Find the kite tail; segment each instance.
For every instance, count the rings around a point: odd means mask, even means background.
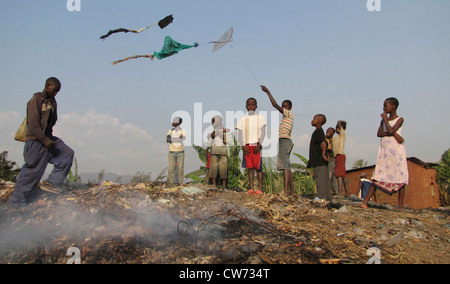
[[[122,28],[114,30],[111,30],[106,34],[100,37],[100,39],[104,40],[110,36],[111,35],[117,33],[130,33],[128,32],[135,33],[140,33],[152,27],[158,25],[156,24],[152,25],[151,25],[144,28],[138,29],[140,30],[126,29]]]
[[[170,15],[161,20],[157,23],[150,25],[144,28],[142,28],[138,30],[129,29],[121,28],[113,30],[111,30],[106,34],[100,37],[100,39],[104,40],[110,36],[111,35],[117,33],[130,33],[128,32],[136,33],[140,33],[144,31],[157,25],[159,25],[160,28],[163,29],[167,26],[173,22],[173,15]]]
[[[127,61],[131,59],[144,58],[150,58],[153,62],[154,58],[154,55],[152,54],[148,55],[137,55],[129,57],[116,61],[112,62],[111,64],[115,65],[119,63],[121,63]]]

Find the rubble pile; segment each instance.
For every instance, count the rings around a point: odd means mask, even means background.
[[[15,184],[0,182],[0,263],[67,263],[71,258],[70,247],[79,249],[81,263],[203,264],[240,264],[357,263],[367,263],[373,256],[373,250],[377,251],[380,263],[450,263],[450,211],[447,207],[436,210],[410,210],[396,211],[386,206],[373,206],[366,210],[360,208],[358,200],[336,198],[331,203],[300,196],[287,198],[280,195],[249,195],[243,192],[217,190],[200,184],[194,184],[176,187],[168,187],[164,184],[121,185],[107,182],[94,186],[78,185],[63,195],[44,193],[21,212],[8,209],[7,202]]]

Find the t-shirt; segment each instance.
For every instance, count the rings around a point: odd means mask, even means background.
[[[340,155],[345,155],[344,150],[346,139],[346,134],[344,129],[342,127],[339,131],[339,135],[338,133],[333,140],[333,152],[335,156]]]
[[[171,136],[172,142],[172,143],[169,144],[169,151],[172,152],[180,152],[184,151],[184,147],[182,142],[173,142],[178,140],[179,140],[181,135],[183,135],[183,137],[186,137],[186,132],[185,130],[180,128],[178,129],[170,129],[167,135],[170,136]]]
[[[313,132],[310,143],[309,157],[309,161],[307,167],[309,168],[313,168],[318,166],[322,166],[327,164],[327,162],[323,159],[321,145],[323,141],[326,141],[324,132],[322,128],[318,128]]]
[[[256,114],[252,115],[249,115],[242,118],[239,122],[236,128],[242,131],[244,145],[251,144],[249,145],[254,145],[258,143],[261,135],[261,129],[267,125],[265,118],[262,115]]]
[[[291,135],[293,127],[294,117],[291,111],[283,108],[283,117],[280,124],[279,129],[279,138],[286,138],[291,139]]]
[[[208,142],[206,146],[211,147],[211,154],[216,155],[227,155],[227,145],[230,145],[232,142],[230,138],[231,134],[230,133],[226,133],[222,135],[221,131],[217,131],[216,135],[214,139],[210,137]],[[223,140],[223,135],[224,137],[225,135],[225,140]]]

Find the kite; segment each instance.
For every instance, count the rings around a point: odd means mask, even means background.
[[[131,32],[134,33],[140,33],[148,29],[157,25],[162,29],[163,29],[169,25],[173,22],[173,15],[170,15],[161,20],[159,22],[152,25],[147,26],[147,27],[136,30],[122,28],[114,30],[111,30],[106,34],[100,37],[100,39],[104,40],[113,34],[122,32],[125,33]]]
[[[154,57],[155,57],[160,60],[176,54],[180,51],[186,49],[199,46],[197,42],[192,45],[187,45],[179,43],[173,40],[170,36],[166,36],[164,41],[164,45],[160,52],[154,52],[153,54],[145,55],[137,55],[129,57],[114,62],[111,64],[115,65],[122,62],[127,61],[131,59],[142,58],[149,58],[154,61]]]
[[[198,47],[199,45],[197,42],[192,45],[187,45],[179,43],[173,40],[170,36],[166,36],[164,41],[164,45],[160,52],[154,52],[153,54],[143,55],[137,55],[129,57],[113,62],[112,63],[113,65],[133,59],[142,58],[149,58],[153,61],[155,57],[160,60],[176,54],[182,50],[189,49],[194,47]],[[233,28],[230,28],[225,34],[216,41],[205,43],[206,44],[214,44],[212,52],[214,52],[218,50],[234,39],[232,38],[233,32]]]
[[[209,42],[214,44],[212,52],[214,52],[218,50],[230,42],[233,41],[233,27],[231,27],[226,33],[221,36],[218,40],[214,42]]]

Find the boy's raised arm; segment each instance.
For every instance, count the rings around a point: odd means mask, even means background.
[[[279,106],[275,100],[266,86],[262,86],[261,84],[261,87],[262,91],[266,93],[268,96],[274,108],[276,108],[279,112],[283,113],[283,108]]]

